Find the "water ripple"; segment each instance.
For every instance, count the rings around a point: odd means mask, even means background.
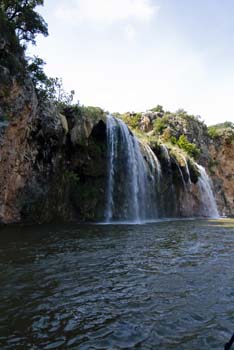
[[[6,350],[36,350],[71,349],[75,350],[96,349],[156,349],[165,350],[202,349],[219,350],[229,338],[234,329],[234,267],[232,259],[234,251],[233,230],[233,221],[205,221],[172,221],[146,225],[92,225],[42,226],[38,227],[18,226],[3,228],[0,237],[0,348]]]

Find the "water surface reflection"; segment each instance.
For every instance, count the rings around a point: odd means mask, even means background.
[[[209,220],[164,222],[145,225],[55,225],[2,227],[0,233],[0,349],[8,350],[65,349],[148,349],[172,350],[190,349],[221,349],[234,330],[234,267],[233,263],[234,249],[234,220],[207,221]]]

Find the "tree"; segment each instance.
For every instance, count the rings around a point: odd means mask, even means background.
[[[65,92],[63,85],[62,78],[52,78],[47,76],[43,68],[45,64],[44,60],[37,56],[32,57],[34,58],[28,58],[27,65],[27,69],[33,82],[35,89],[40,100],[47,99],[52,100],[57,106],[70,105],[72,102],[74,97],[75,91],[71,89],[70,93]]]
[[[155,112],[157,112],[164,113],[163,106],[161,105],[157,105],[157,106],[151,109],[150,110],[150,111]]]
[[[182,108],[180,108],[174,113],[177,115],[187,116],[187,112]]]
[[[47,24],[44,20],[40,14],[35,11],[36,6],[44,4],[44,0],[0,0],[0,9],[5,15],[10,25],[14,30],[16,34],[20,41],[27,42],[31,42],[35,45],[35,38],[37,34],[43,34],[44,36],[48,36],[48,28]]]
[[[33,82],[34,86],[37,90],[45,89],[45,87],[48,83],[48,78],[45,73],[43,67],[45,64],[44,60],[37,56],[32,57],[34,58],[28,58],[27,65],[27,71],[28,71]]]
[[[153,122],[154,128],[154,129],[157,133],[162,134],[165,128],[166,130],[168,123],[168,116],[165,116],[165,115],[161,118],[159,118],[155,119],[154,124]]]

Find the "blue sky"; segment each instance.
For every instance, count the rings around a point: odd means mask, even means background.
[[[144,111],[159,104],[172,111],[183,108],[192,114],[200,115],[209,125],[227,120],[234,121],[234,0],[228,0],[68,0],[45,0],[44,8],[37,8],[48,23],[50,36],[48,38],[38,37],[37,46],[29,49],[29,54],[37,54],[47,62],[45,69],[49,76],[62,77],[66,90],[76,90],[76,97],[82,104],[99,106],[111,112]]]

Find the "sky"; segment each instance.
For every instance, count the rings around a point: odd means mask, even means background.
[[[209,125],[228,120],[234,122],[234,0],[44,0],[44,7],[37,8],[48,24],[50,35],[46,38],[37,36],[37,46],[28,48],[28,55],[38,55],[46,61],[45,71],[50,76],[62,78],[66,91],[75,90],[75,100],[79,100],[81,104],[101,107],[110,112],[145,111],[159,104],[165,109],[173,112],[182,107],[190,114],[199,115]]]

